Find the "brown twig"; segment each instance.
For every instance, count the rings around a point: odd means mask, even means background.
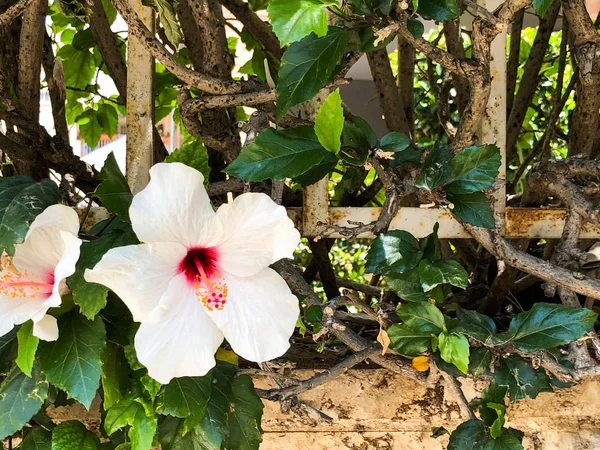
[[[128,25],[130,33],[138,38],[151,54],[167,68],[172,73],[189,86],[193,86],[203,91],[213,94],[230,94],[261,90],[262,86],[256,83],[243,82],[239,81],[228,81],[209,76],[190,69],[178,61],[156,38],[139,18],[134,10],[132,10],[126,0],[114,0],[114,5]]]
[[[34,0],[19,0],[18,2],[11,6],[5,11],[0,15],[0,28],[8,25],[25,11]]]
[[[359,351],[332,367],[306,380],[300,382],[296,385],[283,388],[264,391],[260,391],[259,395],[270,400],[276,400],[280,401],[291,396],[296,396],[323,384],[341,375],[351,368],[369,358],[380,353],[381,347],[370,347]]]
[[[459,382],[457,381],[455,377],[444,371],[440,370],[441,375],[444,379],[446,388],[451,394],[454,399],[457,403],[461,412],[462,416],[471,420],[476,418],[473,412],[469,407],[466,399]]]

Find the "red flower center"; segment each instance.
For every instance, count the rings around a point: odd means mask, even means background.
[[[185,273],[187,280],[194,287],[197,296],[206,308],[210,311],[223,309],[227,300],[228,289],[220,272],[218,261],[219,253],[215,247],[205,248],[191,248],[179,265],[179,273]]]
[[[208,248],[194,248],[190,249],[185,257],[181,262],[179,268],[179,273],[185,273],[186,277],[190,283],[194,283],[201,279],[212,277],[215,273],[219,272],[218,267],[218,250],[214,247]]]

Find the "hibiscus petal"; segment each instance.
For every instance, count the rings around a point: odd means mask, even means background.
[[[229,274],[224,274],[228,290],[227,301],[222,310],[215,309],[208,311],[209,315],[223,333],[235,352],[246,359],[257,362],[267,361],[280,356],[284,354],[290,346],[289,339],[293,333],[299,313],[299,303],[297,297],[293,295],[284,280],[273,270],[269,268],[265,268],[250,278],[242,278]]]
[[[146,366],[151,377],[163,384],[167,384],[172,378],[187,376],[204,376],[215,364],[214,354],[223,340],[223,335],[207,315],[204,308],[197,298],[185,275],[181,274],[172,280],[158,307],[151,312],[143,321],[135,337],[135,346],[139,362]]]
[[[60,290],[62,281],[75,273],[76,265],[80,255],[80,248],[82,241],[72,234],[61,230],[60,234],[64,243],[63,253],[59,261],[54,270],[54,285],[51,297],[45,302],[45,306],[56,307],[62,303]]]
[[[53,274],[55,268],[58,264],[65,250],[65,242],[59,228],[53,227],[39,227],[30,232],[27,238],[22,244],[18,244],[15,249],[15,255],[11,261],[19,272],[25,271],[38,274]]]
[[[50,227],[58,228],[60,230],[76,236],[79,231],[79,218],[75,210],[64,205],[57,204],[48,207],[39,215],[36,218],[31,224],[28,232],[26,238],[37,228]]]
[[[59,335],[59,331],[57,323],[57,319],[51,315],[45,314],[38,322],[34,321],[33,326],[33,335],[44,341],[56,341]]]
[[[155,243],[120,247],[109,250],[92,270],[87,269],[84,276],[86,281],[98,283],[108,287],[118,295],[128,307],[132,313],[134,320],[140,322],[144,320],[150,312],[158,306],[160,299],[167,290],[170,282],[178,273],[178,265],[186,254],[186,249],[181,245],[174,243]]]
[[[222,236],[222,227],[212,208],[208,195],[204,187],[204,177],[200,172],[180,163],[158,163],[150,169],[151,180],[146,188],[135,196],[129,211],[133,229],[141,241],[149,243],[160,242],[177,242],[188,248],[197,246],[210,247],[220,240]]]
[[[15,325],[19,325],[33,318],[46,313],[49,308],[43,304],[44,300],[39,298],[33,298],[29,297],[23,298],[14,298],[0,295],[0,337],[9,332]]]
[[[219,254],[219,263],[224,271],[238,276],[245,277],[255,274],[262,269],[283,258],[291,258],[294,250],[300,241],[300,233],[296,230],[292,221],[287,215],[285,208],[277,204],[267,195],[260,193],[248,193],[238,196],[232,203],[222,205],[217,212],[223,226],[223,241],[218,244]]]

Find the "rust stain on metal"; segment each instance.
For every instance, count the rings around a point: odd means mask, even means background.
[[[84,217],[86,217],[82,225],[82,231],[88,231],[95,225],[100,222],[109,218],[111,214],[105,208],[101,207],[92,207],[88,212],[87,208],[80,209],[76,209],[77,214],[78,213],[80,220]]]
[[[330,223],[328,215],[329,211],[328,178],[324,178],[318,182],[305,188],[303,192],[303,227],[304,235],[308,237],[313,237],[319,235],[324,228],[326,224]]]
[[[550,238],[560,238],[564,227],[566,210],[562,209],[519,208],[506,208],[506,233],[508,237]],[[581,232],[581,238],[596,238],[600,237],[600,229],[590,224],[585,224]]]

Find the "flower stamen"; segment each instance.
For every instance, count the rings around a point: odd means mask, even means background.
[[[30,274],[26,271],[18,272],[9,271],[0,277],[0,295],[12,298],[41,298],[49,296],[52,292],[53,288],[53,283],[51,279],[44,280],[40,275]]]
[[[220,272],[218,264],[218,251],[214,248],[196,248],[188,251],[187,255],[180,264],[180,272],[184,272],[188,280],[194,288],[196,295],[205,307],[210,311],[223,309],[227,301],[228,289]]]

